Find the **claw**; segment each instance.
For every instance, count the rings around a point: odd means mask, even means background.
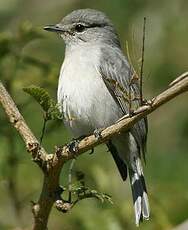
[[[74,139],[68,144],[67,145],[69,152],[73,153],[73,154],[77,153],[79,149],[78,144],[79,146],[79,140],[75,139]]]
[[[94,153],[94,149],[93,147],[89,153],[89,155],[93,154]]]
[[[129,117],[132,117],[134,115],[134,111],[135,110],[131,109],[129,111]]]
[[[152,106],[153,101],[152,100],[148,100],[144,99],[143,101],[143,105],[148,105]]]
[[[70,143],[68,144],[67,145],[67,146],[69,150],[69,152],[72,152],[70,153],[76,154],[78,151],[79,149],[78,145],[79,147],[79,142],[84,138],[86,137],[84,136],[80,136],[80,137],[72,139]]]

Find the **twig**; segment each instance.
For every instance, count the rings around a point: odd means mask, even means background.
[[[9,94],[6,90],[1,82],[0,83],[0,101],[8,117],[10,122],[16,129],[21,136],[26,146],[27,151],[31,154],[33,158],[36,153],[37,149],[37,147],[39,144],[38,140],[36,138],[30,129],[27,125],[23,117],[20,113],[17,107]],[[42,148],[41,147],[40,153],[40,157],[43,162],[47,161],[47,155],[46,151]]]
[[[133,66],[130,55],[128,42],[126,40],[126,49],[128,60],[130,64],[130,66],[128,72],[129,79],[128,92],[128,100],[129,114],[133,113],[132,112],[132,102],[131,91],[132,79],[131,72],[132,74],[131,67],[133,68]],[[133,71],[134,72],[135,72],[134,68]]]
[[[72,173],[74,165],[76,161],[76,159],[73,159],[70,165],[68,179],[68,190],[69,194],[68,201],[70,204],[72,200]]]
[[[143,38],[142,43],[143,41],[142,46],[142,57],[141,61],[140,76],[140,105],[143,105],[143,77],[144,61],[145,45],[145,35],[146,21],[146,17],[144,17],[143,30]]]
[[[185,72],[185,73],[181,75],[174,80],[168,85],[171,86],[172,86],[183,80],[183,79],[187,77],[187,72]]]
[[[131,66],[129,69],[129,74],[128,72],[129,78],[129,84],[128,89],[129,87],[128,92],[128,97],[129,111],[129,115],[132,115],[132,95],[131,94],[132,90],[131,92],[132,86],[132,78],[131,74],[132,70],[131,72]]]
[[[49,216],[52,207],[54,203],[56,198],[55,193],[59,187],[59,179],[61,170],[65,162],[75,157],[75,155],[69,152],[69,148],[66,146],[60,148],[56,148],[55,153],[47,155],[46,151],[41,147],[40,152],[40,156],[37,162],[42,169],[44,174],[43,185],[41,193],[38,202],[33,204],[32,208],[34,219],[34,223],[33,230],[46,230]],[[188,91],[188,72],[183,74],[183,78],[180,76],[178,81],[171,86],[166,90],[154,98],[147,104],[138,108],[131,117],[125,117],[115,124],[105,129],[101,132],[101,139],[96,139],[94,135],[85,138],[79,142],[77,156],[91,149],[100,144],[105,142],[114,136],[119,135],[122,131],[126,131],[130,129],[134,124],[161,106],[177,96],[183,93]],[[38,153],[38,147],[39,143],[27,125],[24,119],[21,115],[12,99],[0,81],[0,101],[12,125],[14,126],[21,136],[26,145],[27,150],[31,153],[33,158],[36,154],[36,149]],[[44,164],[47,167],[43,167]]]
[[[20,226],[22,222],[21,217],[21,207],[18,193],[17,186],[17,181],[18,161],[18,157],[15,151],[15,143],[14,134],[11,129],[6,127],[7,128],[1,131],[3,132],[6,137],[8,143],[7,144],[8,151],[7,154],[7,163],[9,170],[9,172],[7,176],[7,184],[8,184],[7,188],[9,193],[10,199],[14,208],[15,214],[18,221],[18,223]],[[6,85],[7,90],[10,92],[12,92],[12,85],[10,81],[6,81],[5,85]],[[4,125],[5,120],[3,119],[1,126],[1,128],[3,123]]]
[[[44,116],[43,121],[43,125],[40,138],[40,143],[39,141],[40,145],[41,146],[45,132],[46,128],[47,120]]]

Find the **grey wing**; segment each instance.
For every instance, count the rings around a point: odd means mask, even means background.
[[[132,102],[131,102],[134,108],[139,106],[140,102],[139,97],[139,86],[138,81],[130,85],[130,82],[133,75],[133,71],[128,62],[126,58],[123,54],[120,49],[116,48],[108,47],[110,48],[102,48],[102,53],[100,65],[100,73],[105,84],[112,96],[116,102],[120,107],[123,113],[126,114],[129,112],[129,101],[128,97],[129,93],[129,86],[131,91]],[[146,146],[148,125],[147,124],[147,118],[141,120],[134,125],[130,131],[134,137],[141,152],[145,161]]]

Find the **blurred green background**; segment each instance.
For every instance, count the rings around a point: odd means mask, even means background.
[[[144,94],[146,98],[150,98],[166,88],[170,81],[188,69],[188,0],[160,0],[156,1],[124,0],[92,0],[88,1],[78,0],[31,0],[0,0],[0,78],[3,82],[15,100],[29,125],[37,137],[40,136],[42,125],[42,113],[40,107],[21,89],[32,84],[46,88],[55,99],[56,97],[58,75],[64,54],[64,44],[62,40],[53,34],[47,33],[42,30],[44,25],[56,23],[64,16],[71,11],[80,8],[94,8],[104,11],[113,21],[121,38],[122,46],[125,51],[125,42],[128,40],[133,63],[137,67],[141,54],[143,17],[147,16],[144,79]],[[140,226],[140,230],[165,230],[170,229],[188,218],[188,182],[187,178],[188,152],[188,95],[184,94],[159,109],[149,117],[149,128],[147,162],[145,169],[145,175],[148,187],[151,210],[151,219]],[[63,214],[53,209],[49,221],[49,229],[63,230],[132,230],[137,229],[134,223],[134,217],[129,182],[123,183],[105,146],[99,146],[93,155],[84,154],[77,160],[75,168],[84,172],[86,176],[86,182],[89,186],[112,195],[114,204],[104,203],[94,200],[84,200],[69,213]],[[32,222],[32,216],[30,208],[30,200],[36,201],[41,190],[42,174],[38,167],[32,162],[24,147],[22,140],[8,122],[3,111],[0,107],[0,229],[4,230],[11,229],[30,229]],[[50,153],[56,145],[61,145],[71,139],[61,122],[50,122],[47,127],[47,132],[44,139],[44,146]],[[67,178],[68,163],[62,173],[62,184],[66,186]]]

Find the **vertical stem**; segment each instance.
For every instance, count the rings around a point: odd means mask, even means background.
[[[41,146],[45,132],[47,120],[46,117],[44,117],[42,130],[40,138],[40,143],[39,141],[40,145]]]
[[[73,159],[71,162],[69,170],[68,182],[68,186],[69,194],[68,200],[71,204],[72,196],[71,198],[72,192],[72,173],[73,167],[75,163],[76,159]]]
[[[141,62],[140,77],[140,105],[143,105],[143,74],[144,64],[144,60],[145,44],[145,33],[146,21],[146,17],[144,17],[143,30],[143,38],[142,43],[143,41],[142,46],[142,57]]]
[[[132,103],[131,90],[132,80],[132,76],[130,76],[131,74],[131,65],[129,68],[129,89],[128,94],[129,108],[129,115],[131,115],[132,111]]]
[[[32,230],[47,230],[47,226],[49,218],[50,213],[55,200],[55,193],[59,187],[59,180],[61,169],[61,167],[57,168],[54,168],[48,172],[44,174],[43,184],[42,191],[40,195],[40,197],[37,203],[33,204],[32,210],[34,218],[34,224]]]

